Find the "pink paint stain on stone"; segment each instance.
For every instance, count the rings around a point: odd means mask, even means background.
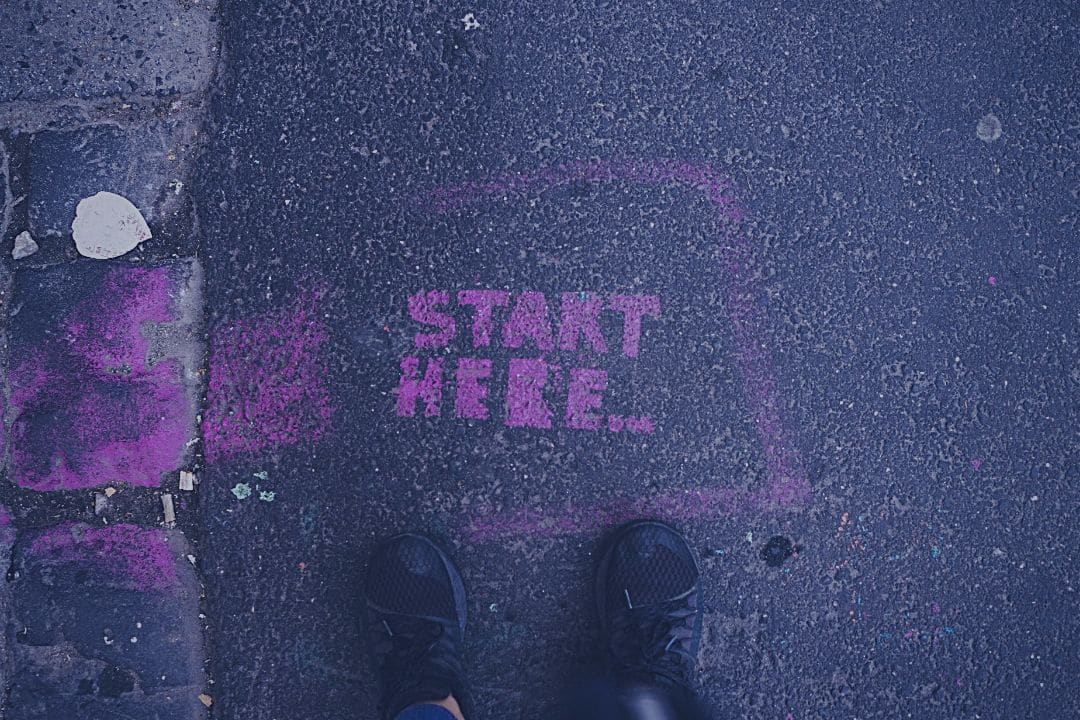
[[[502,339],[504,347],[513,348],[521,348],[527,339],[537,350],[550,352],[554,347],[551,324],[545,297],[542,292],[527,291],[517,295],[515,304],[503,329]]]
[[[602,297],[596,293],[584,292],[580,293],[564,292],[561,298],[561,318],[559,330],[559,346],[561,350],[570,351],[576,350],[582,338],[593,351],[599,353],[607,353],[607,346],[600,329],[599,318],[604,305]]]
[[[632,432],[643,434],[651,434],[656,430],[651,417],[642,415],[643,416],[630,416],[625,418],[626,428]]]
[[[609,432],[616,433],[626,431],[639,434],[651,434],[655,432],[655,426],[652,420],[649,416],[622,416],[612,414],[607,416],[606,422],[606,426]]]
[[[508,305],[509,293],[505,291],[476,289],[474,290],[463,290],[458,293],[458,303],[463,306],[474,306],[474,312],[472,330],[473,344],[475,348],[486,347],[490,346],[493,326],[493,307]]]
[[[443,306],[449,303],[449,294],[444,291],[420,291],[408,299],[408,310],[411,318],[418,322],[439,328],[438,332],[430,333],[416,333],[414,340],[417,348],[438,347],[445,347],[455,335],[456,328],[453,316],[436,310],[438,306]]]
[[[998,280],[996,276],[992,275],[990,275],[987,279],[988,284],[992,286],[996,286],[998,284]]]
[[[465,358],[459,358],[457,365],[456,380],[455,409],[455,417],[482,420],[488,418],[488,409],[485,403],[488,393],[488,387],[481,382],[491,376],[492,364],[489,359]]]
[[[97,295],[84,301],[72,315],[65,326],[66,334],[65,341],[90,362],[93,370],[100,374],[111,375],[123,372],[143,373],[150,344],[142,331],[144,325],[151,323],[164,324],[176,319],[170,308],[170,278],[167,268],[131,268],[115,270],[109,274]]]
[[[170,549],[165,532],[157,529],[146,529],[127,524],[119,524],[96,528],[80,523],[66,523],[42,532],[31,541],[29,551],[35,562],[47,565],[74,565],[90,570],[96,581],[120,588],[143,592],[171,590],[179,585],[174,554]]]
[[[563,368],[554,363],[540,364],[512,358],[504,367],[513,370],[503,385],[504,374],[495,370],[491,361],[485,358],[458,358],[454,384],[443,386],[451,373],[446,355],[427,357],[420,351],[427,347],[448,347],[456,338],[456,323],[452,317],[434,308],[446,305],[453,296],[461,307],[472,308],[472,335],[474,350],[491,346],[493,334],[501,334],[501,345],[526,352],[552,352],[555,346],[549,314],[549,301],[543,292],[525,291],[513,295],[505,290],[472,289],[455,292],[420,290],[409,297],[408,312],[414,323],[439,328],[438,332],[418,332],[414,337],[417,353],[400,359],[401,373],[393,392],[397,417],[416,417],[419,402],[424,402],[423,417],[441,417],[443,396],[448,392],[453,399],[455,418],[480,420],[489,419],[490,378],[496,374],[504,391],[509,427],[550,428],[548,417],[557,405],[559,415],[570,429],[597,430],[604,424],[600,410],[603,391],[607,389],[607,374],[587,367],[571,369],[569,374],[573,382],[562,386]],[[599,322],[604,311],[616,316],[623,322],[623,355],[635,357],[640,353],[643,318],[660,316],[660,297],[653,295],[610,295],[581,290],[561,293],[557,340],[560,351],[576,353],[579,361],[593,363],[609,350]],[[625,426],[632,432],[654,432],[650,418],[633,416],[617,420],[618,430]],[[496,333],[494,308],[509,305],[513,305]],[[543,369],[550,370],[552,381],[540,376]],[[592,385],[592,377],[602,377],[600,384]]]
[[[558,368],[547,363],[542,359],[510,359],[509,364],[509,375],[506,402],[507,406],[506,425],[510,427],[529,427],[547,429],[552,427],[552,411],[544,397],[544,391],[547,384],[549,370],[558,370]]]
[[[566,414],[566,426],[573,429],[596,430],[603,425],[603,416],[596,412],[602,405],[603,393],[607,386],[607,373],[603,370],[587,368],[572,368],[570,374]]]
[[[171,294],[173,280],[167,267],[150,268],[118,268],[108,272],[88,297],[63,316],[61,333],[46,337],[11,373],[11,403],[18,411],[12,426],[12,464],[17,485],[39,491],[78,489],[112,483],[158,487],[163,474],[178,468],[194,423],[194,411],[183,386],[181,366],[173,359],[148,360],[150,348],[145,332],[149,326],[177,321]]]
[[[207,401],[208,407],[202,426],[205,443],[205,458],[211,463],[259,454],[267,450],[319,440],[329,429],[335,410],[328,384],[329,367],[322,352],[328,338],[328,329],[316,307],[324,291],[318,288],[303,293],[287,306],[258,315],[218,325],[211,331]]]
[[[408,356],[401,359],[400,366],[401,373],[398,388],[394,391],[397,397],[396,406],[397,415],[401,417],[411,417],[415,415],[418,400],[424,401],[424,417],[438,417],[441,413],[441,406],[444,358],[432,358],[428,360],[422,375],[420,373],[420,357]]]
[[[611,309],[622,312],[624,320],[623,343],[623,356],[634,358],[638,356],[640,349],[641,321],[644,316],[656,318],[660,317],[660,300],[659,296],[628,295],[616,295],[611,298],[608,304]]]
[[[708,165],[666,160],[637,162],[601,161],[572,163],[480,181],[473,181],[440,187],[424,197],[424,203],[432,202],[436,211],[444,213],[475,202],[537,192],[577,182],[633,182],[655,185],[685,185],[703,192],[727,226],[715,243],[723,249],[723,266],[726,272],[725,303],[735,342],[735,362],[765,459],[768,480],[765,486],[752,493],[737,493],[731,498],[747,508],[766,511],[779,510],[806,503],[811,489],[794,436],[787,428],[783,417],[781,395],[771,354],[767,349],[767,318],[755,299],[761,292],[748,269],[753,250],[748,238],[737,226],[745,217],[735,198],[731,182],[716,169]],[[659,297],[655,306],[629,305],[618,301],[610,307],[624,311],[623,355],[635,357],[639,349],[638,320],[642,314],[659,314]],[[508,532],[515,524],[509,520]]]

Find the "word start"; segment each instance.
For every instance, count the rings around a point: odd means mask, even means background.
[[[560,294],[558,327],[552,326],[547,299],[542,292],[471,289],[458,291],[454,297],[460,312],[470,314],[471,349],[492,348],[494,336],[506,350],[539,353],[539,357],[510,357],[496,368],[490,358],[471,356],[450,357],[446,354],[458,336],[458,320],[450,310],[452,293],[439,290],[420,291],[408,298],[408,316],[423,327],[414,336],[415,349],[445,353],[401,357],[399,383],[394,392],[398,417],[414,417],[422,404],[424,417],[442,417],[444,380],[451,373],[454,380],[453,416],[458,419],[488,420],[492,409],[491,386],[504,387],[503,417],[506,427],[551,428],[556,414],[552,406],[557,394],[564,426],[576,430],[601,430],[653,433],[653,419],[644,415],[605,414],[602,409],[609,373],[597,367],[575,367],[566,369],[544,357],[559,352],[591,352],[597,359],[614,353],[601,330],[601,316],[610,324],[621,318],[621,342],[618,350],[624,358],[637,358],[641,350],[642,325],[646,318],[660,318],[660,297],[653,295],[603,295],[591,292],[567,292]],[[506,318],[497,329],[496,315]]]

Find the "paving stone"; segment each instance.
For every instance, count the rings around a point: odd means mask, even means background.
[[[132,127],[98,126],[69,131],[48,131],[37,134],[31,143],[29,207],[30,229],[35,238],[50,235],[69,236],[79,201],[100,191],[108,191],[125,197],[136,206],[153,229],[166,222],[183,208],[182,192],[194,144],[196,123],[184,113],[165,120]]]
[[[111,484],[157,487],[165,474],[177,471],[187,461],[194,432],[198,390],[197,372],[201,359],[198,325],[201,314],[201,268],[195,260],[181,260],[150,266],[90,261],[39,271],[17,271],[9,327],[12,364],[9,370],[11,433],[11,475],[16,486],[40,491],[85,488]]]
[[[0,56],[6,59],[0,67],[0,102],[15,100],[37,100],[67,98],[90,98],[115,95],[165,95],[177,93],[201,93],[209,82],[215,57],[216,31],[213,9],[216,3],[209,0],[156,0],[152,2],[118,2],[114,0],[32,0],[4,4],[4,20],[0,25]]]
[[[185,558],[192,552],[180,532],[121,524],[95,528],[81,523],[71,523],[23,533],[15,544],[10,586],[13,610],[8,636],[14,639],[12,650],[13,669],[7,711],[9,720],[49,718],[95,719],[125,717],[167,720],[206,717],[206,708],[197,697],[207,689],[203,668],[204,652],[198,617],[199,586],[192,564]]]

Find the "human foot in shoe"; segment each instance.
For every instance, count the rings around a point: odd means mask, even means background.
[[[659,687],[689,695],[701,636],[702,615],[700,574],[692,552],[681,534],[664,523],[646,520],[633,522],[616,530],[605,544],[597,574],[596,593],[602,637],[611,671],[621,684]]]
[[[465,709],[469,701],[461,661],[462,641],[467,619],[465,590],[460,573],[452,560],[428,538],[414,534],[403,534],[386,541],[376,549],[370,561],[366,583],[366,627],[382,688],[380,711],[383,718],[393,718],[404,709],[417,704],[449,701]]]

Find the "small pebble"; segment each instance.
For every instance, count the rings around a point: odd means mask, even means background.
[[[24,231],[15,238],[14,247],[12,251],[12,256],[14,260],[19,260],[34,254],[39,250],[39,246],[34,240],[28,231]]]

